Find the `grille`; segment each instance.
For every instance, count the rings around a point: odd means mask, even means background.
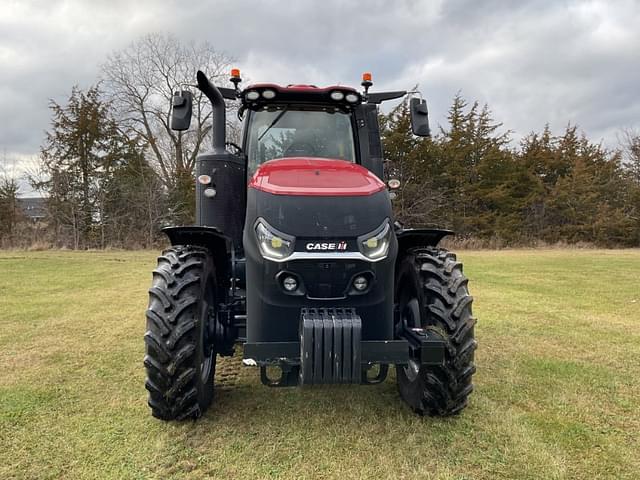
[[[367,270],[365,263],[357,261],[296,261],[295,264],[290,264],[291,271],[298,274],[302,280],[309,297],[318,298],[337,298],[345,296],[350,280],[356,273]]]

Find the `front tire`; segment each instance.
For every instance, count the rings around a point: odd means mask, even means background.
[[[400,310],[399,332],[404,328],[425,328],[444,338],[446,344],[444,365],[419,365],[412,361],[407,365],[396,365],[398,389],[403,400],[418,414],[433,416],[447,416],[456,414],[466,407],[469,396],[473,390],[472,376],[475,372],[474,355],[477,345],[474,334],[475,319],[471,309],[472,300],[467,287],[468,280],[463,274],[461,263],[457,262],[455,254],[441,248],[425,247],[412,250],[403,258],[399,270],[396,297]]]
[[[147,376],[145,386],[149,393],[148,403],[154,416],[163,420],[180,420],[200,417],[212,403],[216,358],[216,353],[209,323],[215,320],[212,316],[215,312],[215,292],[214,267],[211,257],[206,249],[194,246],[174,246],[164,251],[158,260],[149,294],[149,305],[146,312],[145,355],[144,360]]]

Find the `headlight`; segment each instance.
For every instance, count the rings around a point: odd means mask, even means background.
[[[268,100],[270,100],[274,98],[276,96],[276,92],[273,90],[267,89],[262,92],[262,97]]]
[[[392,232],[388,220],[386,220],[380,227],[370,234],[364,235],[358,238],[358,242],[361,253],[370,259],[374,260],[384,258],[388,253]]]
[[[293,253],[295,238],[277,231],[267,224],[263,220],[259,220],[255,228],[258,243],[262,256],[267,259],[274,260],[281,260],[289,256]]]
[[[253,101],[258,99],[260,95],[261,94],[257,91],[253,90],[246,93],[245,98],[248,100]]]
[[[344,93],[340,91],[332,91],[330,94],[330,96],[333,100],[338,101],[342,101],[340,100],[344,99]]]

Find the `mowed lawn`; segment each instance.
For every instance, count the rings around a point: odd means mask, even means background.
[[[144,387],[143,353],[144,311],[156,252],[0,252],[0,478],[342,478],[545,479],[640,478],[640,251],[523,250],[519,251],[463,251],[459,256],[471,281],[478,340],[476,387],[468,407],[460,416],[448,419],[419,418],[400,402],[393,373],[382,386],[274,389],[260,385],[256,369],[241,366],[239,357],[219,362],[215,405],[197,422],[165,423],[150,417]]]

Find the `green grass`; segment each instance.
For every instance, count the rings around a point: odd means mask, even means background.
[[[143,353],[144,312],[154,252],[0,252],[0,478],[432,478],[455,479],[512,478],[640,478],[640,251],[517,251],[461,253],[479,319],[476,386],[469,407],[456,419],[417,418],[400,402],[393,377],[376,387],[350,387],[271,389],[260,385],[256,369],[241,366],[238,357],[219,363],[215,405],[198,422],[164,423],[150,417],[144,388]]]

